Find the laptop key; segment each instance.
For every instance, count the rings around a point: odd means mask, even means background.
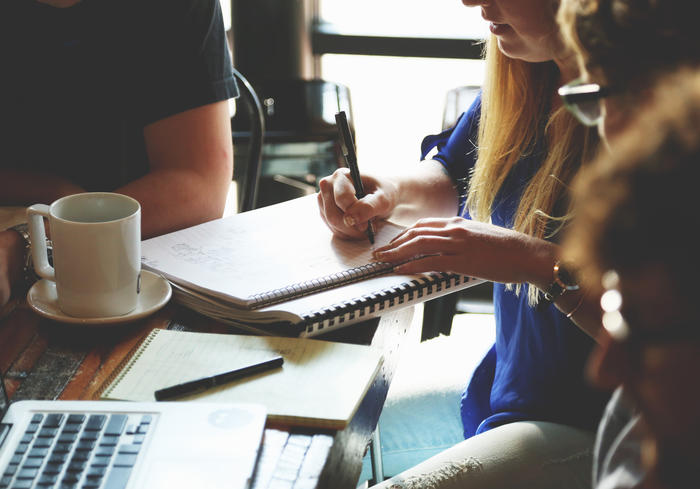
[[[50,474],[42,473],[37,482],[37,484],[42,485],[51,485],[55,484],[58,478],[57,474]]]
[[[64,425],[62,433],[75,433],[75,434],[79,433],[83,425],[79,424],[67,424],[65,425]]]
[[[118,449],[118,453],[123,454],[138,454],[140,450],[141,446],[140,444],[123,444],[125,445],[120,445]]]
[[[82,414],[72,414],[70,415],[69,415],[67,420],[67,424],[81,424],[85,421],[86,417],[86,415]]]
[[[75,472],[73,473],[81,472],[84,470],[87,464],[85,461],[83,461],[72,459],[68,466],[66,470],[69,472]]]
[[[121,414],[112,414],[104,431],[104,435],[121,435],[127,422],[128,416]]]
[[[58,443],[54,448],[54,453],[69,453],[71,450],[72,446],[71,444],[63,443]]]
[[[132,469],[131,467],[113,467],[106,479],[104,484],[103,489],[123,489],[127,485],[129,477],[131,473]]]
[[[48,453],[48,448],[32,448],[29,452],[27,456],[31,458],[44,458]]]
[[[66,461],[68,457],[68,453],[61,453],[53,452],[50,456],[48,462],[50,464],[54,464],[61,465]]]
[[[77,443],[76,450],[79,451],[88,451],[92,450],[95,445],[95,441],[91,440],[88,440],[82,439]]]
[[[20,443],[17,446],[16,450],[15,448],[15,454],[25,454],[29,447],[29,444],[27,443]]]
[[[99,432],[95,431],[84,431],[81,435],[79,441],[89,440],[92,441],[96,441],[99,437]]]
[[[116,446],[119,440],[119,436],[110,436],[107,435],[103,436],[99,443],[100,446]]]
[[[72,483],[76,483],[80,480],[80,475],[75,473],[69,472],[68,472],[63,476],[62,483],[68,483],[68,484]]]
[[[100,446],[95,450],[95,454],[98,456],[106,456],[111,457],[115,451],[115,447],[113,446]]]
[[[58,428],[61,424],[63,420],[64,416],[62,413],[51,413],[53,414],[48,414],[44,422],[43,427],[50,428]]]
[[[106,471],[106,467],[102,466],[97,466],[91,465],[86,473],[86,477],[92,479],[102,478],[105,475]]]
[[[135,465],[137,457],[136,455],[128,454],[124,454],[118,453],[114,460],[114,467],[132,467]]]
[[[58,442],[61,443],[71,443],[75,442],[78,436],[77,433],[66,433],[64,430],[58,438]]]
[[[33,481],[28,479],[25,479],[21,480],[16,480],[12,486],[12,489],[30,489],[33,483]]]
[[[110,464],[111,456],[97,455],[92,459],[91,466],[100,467],[106,467]]]
[[[40,438],[53,438],[57,435],[58,431],[58,428],[51,428],[43,427],[39,432],[37,436]]]
[[[85,461],[89,460],[91,453],[88,451],[75,451],[72,457],[72,460]]]
[[[34,448],[46,448],[50,447],[53,443],[53,439],[51,438],[37,438],[34,442],[32,446]],[[28,446],[28,444],[21,444],[24,445]]]
[[[29,468],[23,467],[17,474],[17,479],[33,479],[37,477],[38,473],[39,473],[38,468]]]
[[[41,466],[43,462],[43,459],[37,458],[27,458],[23,465],[23,468],[37,468]]]
[[[107,417],[106,415],[90,415],[90,416],[85,427],[85,431],[101,431],[106,421]]]
[[[62,469],[62,464],[48,463],[44,468],[41,474],[45,474],[56,475],[60,473]]]

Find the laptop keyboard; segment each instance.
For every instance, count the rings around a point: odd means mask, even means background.
[[[65,413],[35,413],[15,450],[8,466],[3,469],[0,481],[0,489],[58,488],[63,489],[123,489],[127,483],[153,419],[151,414],[87,414]]]

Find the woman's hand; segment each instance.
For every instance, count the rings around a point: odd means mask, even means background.
[[[340,168],[331,175],[322,179],[319,183],[320,191],[317,195],[320,213],[325,222],[335,235],[347,239],[357,239],[366,238],[367,223],[371,218],[384,218],[390,215],[396,206],[397,200],[397,187],[392,181],[375,177],[370,175],[362,175],[362,181],[366,194],[364,198],[358,200],[355,195],[356,190],[353,184],[349,169],[345,168]]]
[[[391,243],[376,250],[374,255],[377,260],[395,263],[406,262],[396,268],[395,272],[408,274],[437,271],[458,273],[491,281],[507,283],[534,282],[545,283],[551,278],[551,266],[556,249],[556,245],[509,229],[481,222],[473,221],[457,217],[423,219],[394,238]]]

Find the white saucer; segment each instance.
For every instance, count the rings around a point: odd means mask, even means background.
[[[35,283],[28,292],[27,301],[31,308],[41,316],[57,321],[65,323],[89,325],[108,325],[134,321],[150,315],[164,306],[171,297],[172,290],[168,281],[162,277],[149,271],[141,270],[141,288],[138,298],[138,303],[135,309],[129,313],[121,316],[90,318],[68,316],[59,308],[55,282],[43,279]]]

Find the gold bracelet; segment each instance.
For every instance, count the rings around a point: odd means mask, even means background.
[[[581,296],[578,302],[574,308],[568,313],[565,316],[570,319],[573,315],[579,308],[583,302],[584,300],[584,295],[585,294],[581,293]]]

